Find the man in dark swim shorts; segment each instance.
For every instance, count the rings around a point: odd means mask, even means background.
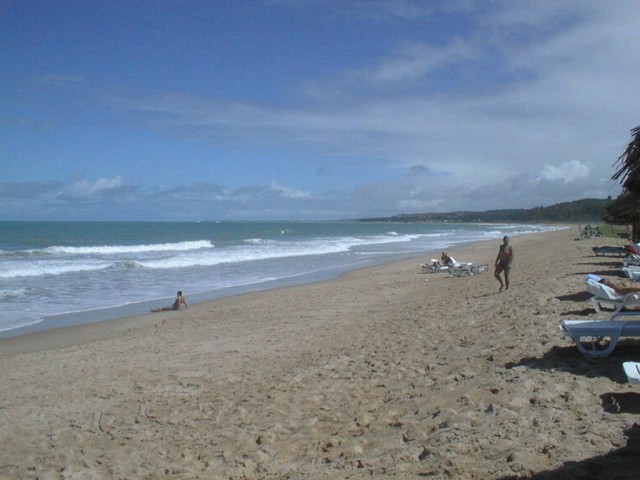
[[[495,269],[494,276],[500,283],[500,292],[504,287],[506,291],[509,287],[509,274],[514,255],[513,254],[513,248],[509,244],[509,239],[507,235],[503,239],[503,243],[500,247],[498,255],[495,262]],[[500,275],[504,272],[504,284]]]

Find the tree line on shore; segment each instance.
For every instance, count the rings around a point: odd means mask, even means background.
[[[613,201],[610,196],[606,199],[583,199],[570,202],[559,203],[551,206],[526,209],[511,209],[491,210],[479,212],[471,211],[460,211],[444,213],[422,213],[400,214],[389,217],[367,218],[359,219],[363,222],[431,222],[444,223],[448,222],[469,223],[595,223],[601,223],[606,214],[608,208]]]

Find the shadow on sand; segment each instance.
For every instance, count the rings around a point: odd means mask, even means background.
[[[625,433],[627,445],[602,455],[577,462],[567,462],[556,469],[539,472],[531,475],[501,477],[500,480],[575,480],[640,479],[640,426],[635,422]],[[553,347],[541,358],[524,358],[520,361],[506,364],[505,368],[509,369],[520,366],[542,370],[562,371],[591,378],[596,377],[604,377],[621,384],[628,383],[622,367],[624,361],[637,360],[640,353],[640,341],[630,340],[619,344],[616,350],[609,357],[597,359],[584,358],[575,347]],[[636,415],[640,414],[640,388],[639,392],[607,393],[600,396],[603,411],[613,414],[629,413]]]
[[[640,478],[640,426],[635,422],[632,427],[626,430],[627,445],[602,455],[577,462],[567,462],[556,469],[523,476],[511,476],[501,477],[500,480],[571,480],[575,479],[582,480],[633,479]],[[528,357],[515,362],[505,364],[505,368],[510,369],[520,366],[542,370],[561,371],[590,378],[605,377],[617,383],[626,384],[627,380],[621,364],[626,361],[637,360],[640,353],[640,340],[623,340],[609,357],[596,359],[583,357],[574,346],[564,347],[553,347],[541,358]],[[607,393],[600,396],[603,411],[613,414],[629,413],[640,416],[640,388],[639,392]]]
[[[525,476],[502,476],[499,480],[612,480],[635,479],[640,478],[640,426],[635,424],[624,432],[627,439],[627,445],[618,449],[613,450],[606,454],[594,457],[578,462],[567,462],[554,470],[549,470]]]
[[[585,308],[581,310],[573,310],[564,312],[559,315],[566,317],[577,317],[575,316],[583,317],[587,317],[591,316],[595,313],[598,313],[598,316],[593,318],[593,320],[598,319],[609,319],[614,314],[614,310],[601,310],[601,312],[596,312],[593,307],[590,308]]]
[[[575,265],[591,265],[601,267],[619,268],[623,263],[622,259],[618,260],[620,261],[612,261],[590,262],[575,262]],[[589,257],[592,258],[594,257]]]
[[[624,272],[619,268],[615,269],[605,270],[594,270],[583,272],[578,273],[578,275],[585,276],[588,274],[594,274],[603,277],[613,277],[624,278],[625,276]]]
[[[622,363],[628,361],[636,361],[640,355],[640,339],[624,339],[619,341],[613,353],[605,358],[588,358],[583,356],[574,345],[565,347],[553,346],[542,358],[530,357],[524,358],[517,362],[510,362],[505,365],[506,370],[521,366],[546,371],[560,371],[582,376],[589,378],[602,377],[606,378],[617,383],[626,384],[627,380],[622,367]]]
[[[580,303],[589,300],[593,295],[585,290],[580,292],[566,295],[560,295],[555,298],[566,303],[568,301]]]
[[[608,393],[601,395],[601,397],[603,408],[607,413],[617,414],[624,413],[628,413],[637,415],[640,414],[640,392],[628,392],[624,393]],[[640,478],[640,471],[638,475]]]

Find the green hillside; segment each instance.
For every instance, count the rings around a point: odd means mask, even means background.
[[[461,211],[445,213],[423,213],[399,214],[391,217],[371,218],[359,219],[364,222],[426,222],[495,223],[601,223],[607,206],[613,201],[609,199],[584,199],[571,202],[561,203],[546,207],[537,207],[530,209],[512,209],[492,210],[480,212],[466,211]]]

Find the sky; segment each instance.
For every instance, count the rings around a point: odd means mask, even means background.
[[[507,208],[530,208],[586,198],[618,197],[621,185],[611,179],[615,163],[631,139],[630,130],[640,124],[640,54],[640,7],[637,1],[567,0],[433,0],[128,0],[0,0],[0,220],[119,220],[136,221],[265,220],[337,220],[425,212],[478,211]]]

